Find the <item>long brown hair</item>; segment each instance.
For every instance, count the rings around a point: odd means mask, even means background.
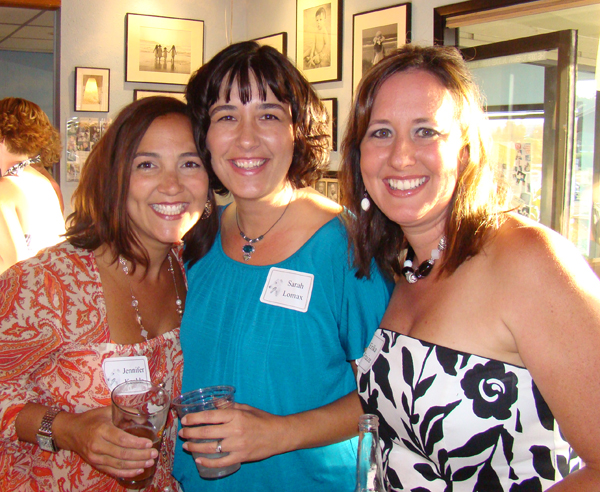
[[[130,104],[123,109],[91,152],[83,167],[79,184],[72,197],[74,212],[69,216],[66,237],[71,244],[88,249],[95,249],[104,244],[110,247],[116,258],[120,255],[136,264],[148,265],[148,255],[134,233],[126,207],[133,159],[143,137],[154,120],[159,117],[175,113],[190,117],[188,108],[183,102],[171,97],[156,96],[141,99]],[[212,246],[218,225],[217,213],[212,213],[207,219],[197,221],[200,223],[197,237],[202,245],[201,250],[205,253]],[[214,194],[209,190],[208,199],[214,207]]]
[[[441,262],[440,275],[450,275],[466,260],[480,252],[490,231],[496,230],[503,217],[500,213],[505,204],[506,192],[494,179],[494,171],[488,157],[487,143],[482,130],[484,119],[479,92],[460,54],[455,48],[435,46],[423,47],[411,44],[407,44],[382,60],[369,70],[359,84],[342,145],[342,162],[340,174],[343,204],[356,216],[356,220],[348,221],[349,237],[353,247],[357,277],[369,276],[371,262],[374,258],[380,269],[390,277],[401,274],[401,267],[398,256],[406,246],[403,232],[400,226],[386,217],[374,203],[366,213],[359,207],[365,191],[360,164],[361,159],[360,146],[368,127],[375,98],[383,83],[394,74],[410,70],[421,70],[433,74],[450,93],[456,103],[456,117],[461,126],[463,145],[461,152],[466,162],[461,171],[451,201],[451,212],[444,229],[448,246]]]

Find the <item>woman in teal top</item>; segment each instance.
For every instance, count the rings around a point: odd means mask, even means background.
[[[234,203],[222,210],[219,234],[213,248],[204,257],[192,230],[186,244],[189,289],[181,333],[184,361],[183,392],[210,385],[229,384],[236,387],[236,408],[188,415],[184,420],[176,453],[174,473],[186,492],[199,490],[246,491],[353,491],[355,484],[357,422],[362,411],[356,392],[352,362],[363,353],[387,305],[391,289],[374,268],[372,278],[358,280],[350,266],[343,220],[352,220],[341,208],[308,186],[321,176],[327,160],[326,112],[313,89],[287,58],[274,49],[247,42],[229,46],[204,65],[189,82],[186,96],[194,114],[197,140],[216,192],[233,194]],[[242,462],[239,472],[218,480],[201,480],[189,451],[213,454],[218,447],[229,455],[218,460],[202,459],[202,465],[217,467]],[[184,442],[189,439],[220,439],[209,443]],[[209,423],[213,426],[184,427]]]

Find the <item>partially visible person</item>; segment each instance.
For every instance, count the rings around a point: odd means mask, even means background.
[[[186,239],[185,254],[189,285],[188,301],[182,324],[182,346],[184,357],[183,392],[211,385],[231,384],[236,388],[234,408],[186,415],[176,452],[174,474],[186,492],[207,491],[242,492],[278,490],[324,492],[353,490],[355,485],[356,437],[361,410],[351,361],[361,355],[385,310],[390,290],[375,267],[370,280],[358,280],[350,264],[343,221],[352,219],[342,208],[309,186],[323,174],[328,161],[327,111],[314,90],[289,59],[271,47],[246,42],[230,45],[197,71],[188,84],[185,96],[192,110],[197,144],[215,189],[222,194],[231,193],[235,201],[220,211],[220,230],[211,251],[200,259],[193,229]],[[218,480],[201,480],[190,452],[213,453],[218,449],[229,454],[221,459],[198,458],[207,468],[243,463],[236,473]],[[192,442],[187,439],[220,439],[212,442]]]
[[[178,331],[186,298],[186,286],[181,259],[181,241],[184,234],[200,219],[196,232],[199,246],[208,250],[216,232],[217,219],[212,210],[213,196],[208,187],[208,176],[197,151],[186,105],[172,97],[143,98],[124,108],[90,154],[82,171],[80,183],[74,194],[74,208],[66,235],[67,240],[9,268],[0,278],[0,491],[125,491],[113,477],[133,477],[158,461],[156,474],[147,491],[177,490],[171,473],[177,426],[173,412],[168,419],[159,454],[150,440],[133,436],[113,426],[111,421],[110,390],[126,378],[125,368],[137,378],[161,382],[172,397],[180,393],[182,360]],[[50,436],[41,426],[43,421],[51,428]]]
[[[60,189],[56,189],[50,181],[33,167],[35,164],[48,165],[59,161],[61,148],[59,133],[51,124],[47,116],[37,104],[23,99],[10,97],[0,100],[0,273],[15,263],[30,257],[42,249],[60,242],[65,231],[65,223],[62,213]]]
[[[373,39],[373,51],[374,51],[372,60],[372,64],[374,65],[383,59],[385,55],[385,51],[384,44],[385,38],[381,31],[378,31]]]
[[[595,424],[600,418],[600,282],[569,240],[537,223],[507,211],[505,187],[495,181],[484,135],[485,121],[477,88],[458,50],[447,47],[421,47],[409,44],[383,59],[366,74],[359,85],[343,145],[342,198],[358,220],[349,224],[359,274],[368,276],[374,259],[382,270],[398,279],[385,315],[364,357],[358,363],[358,385],[365,412],[378,414],[386,478],[391,490],[448,491],[600,491],[600,428]]]

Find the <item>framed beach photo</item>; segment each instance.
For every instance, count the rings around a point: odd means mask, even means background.
[[[162,91],[143,90],[139,89],[134,89],[134,101],[147,97],[156,96],[162,96],[173,97],[180,100],[185,103],[186,101],[184,92]]]
[[[109,112],[110,70],[105,68],[75,67],[75,111],[96,112]]]
[[[287,56],[287,32],[283,32],[272,35],[254,39],[258,44],[270,46],[274,48],[285,56]]]
[[[353,75],[352,88],[354,93],[364,73],[386,55],[406,43],[410,41],[411,3],[405,3],[371,11],[358,13],[353,15],[353,67],[352,71]]]
[[[337,98],[323,98],[321,100],[325,106],[329,117],[329,121],[328,128],[331,139],[330,150],[337,151],[337,117],[338,107]]]
[[[186,85],[192,73],[203,64],[204,48],[204,22],[200,20],[184,19],[135,14],[127,13],[126,18],[126,73],[125,80],[129,82],[144,82]]]
[[[304,74],[309,82],[313,83],[334,81],[341,80],[342,72],[342,22],[343,18],[342,11],[343,0],[297,0],[296,65]]]

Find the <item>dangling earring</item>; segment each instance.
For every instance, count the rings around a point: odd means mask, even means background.
[[[212,212],[212,203],[210,199],[206,202],[203,213],[200,219],[200,220],[204,220],[209,218]]]
[[[364,196],[361,201],[361,209],[366,212],[367,211],[369,210],[371,205],[368,195],[367,191],[365,189]]]

